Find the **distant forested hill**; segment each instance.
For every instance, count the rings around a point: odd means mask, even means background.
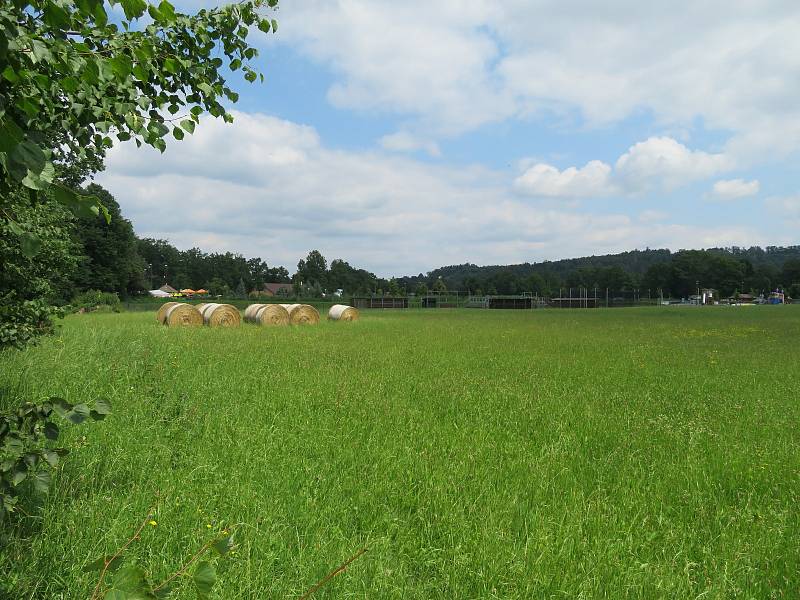
[[[616,254],[510,265],[478,266],[470,263],[441,267],[423,275],[399,278],[397,283],[411,291],[440,286],[452,290],[488,293],[511,294],[527,291],[550,295],[562,287],[594,287],[619,291],[636,289],[656,291],[661,290],[665,295],[686,296],[699,286],[718,288],[723,294],[745,291],[763,292],[777,287],[786,288],[796,286],[795,295],[800,295],[800,246],[778,247],[770,246],[743,248],[738,247],[672,251],[665,249],[637,250]]]

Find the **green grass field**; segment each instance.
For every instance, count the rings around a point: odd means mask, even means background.
[[[39,399],[56,394],[78,403],[105,394],[116,412],[104,422],[63,429],[70,454],[59,469],[51,495],[0,552],[0,577],[10,598],[88,598],[95,580],[82,566],[125,543],[160,494],[155,526],[148,526],[129,552],[153,573],[168,575],[223,525],[237,523],[238,550],[221,565],[217,599],[295,598],[364,545],[369,551],[317,594],[315,598],[714,598],[800,598],[800,307],[670,308],[579,311],[454,311],[366,312],[358,324],[325,323],[309,328],[169,329],[158,326],[152,314],[82,315],[67,318],[60,334],[27,351],[0,354],[2,405],[21,396]]]

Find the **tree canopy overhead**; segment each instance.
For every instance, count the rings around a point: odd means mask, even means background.
[[[147,144],[164,152],[169,134],[177,140],[193,132],[203,112],[232,121],[222,101],[237,102],[238,94],[226,84],[225,69],[242,72],[248,82],[264,77],[250,66],[258,51],[247,42],[251,26],[266,32],[277,30],[277,22],[262,14],[261,8],[275,8],[278,0],[248,0],[190,15],[179,13],[168,0],[152,3],[140,0],[7,0],[0,5],[0,218],[7,220],[30,256],[38,250],[36,235],[15,217],[5,199],[15,190],[25,187],[33,198],[45,190],[78,214],[101,212],[110,219],[102,203],[61,184],[71,168],[84,173],[99,169],[106,151],[116,142],[134,141],[138,145]]]
[[[77,187],[87,176],[101,169],[106,151],[116,143],[146,144],[164,152],[170,135],[177,141],[192,133],[204,112],[231,122],[232,118],[223,102],[237,102],[238,96],[225,80],[229,72],[240,72],[249,83],[263,77],[251,66],[259,51],[248,42],[251,28],[275,33],[278,23],[264,14],[277,7],[277,0],[248,0],[191,14],[179,13],[168,0],[5,0],[0,3],[0,246],[3,250],[5,275],[0,284],[0,346],[24,344],[49,328],[53,294],[27,276],[36,272],[33,260],[65,267],[53,274],[66,279],[75,262],[63,253],[62,230],[44,225],[47,211],[66,219],[57,209],[63,205],[79,218],[103,215],[107,223],[112,219],[109,203]]]

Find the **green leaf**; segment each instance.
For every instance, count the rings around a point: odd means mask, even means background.
[[[75,424],[80,424],[84,422],[90,415],[90,410],[86,404],[80,403],[82,404],[75,405],[69,413],[67,413],[67,419]]]
[[[158,11],[161,16],[163,21],[167,23],[171,23],[175,20],[176,16],[174,8],[172,4],[166,0],[162,0],[159,4]]]
[[[124,80],[128,78],[132,71],[133,67],[131,59],[126,55],[120,54],[111,58],[109,62],[112,70],[119,80]]]
[[[155,597],[160,600],[169,597],[170,595],[177,585],[176,581],[168,584],[163,585],[154,591]]]
[[[95,201],[95,206],[98,210],[100,215],[102,215],[103,219],[105,220],[106,224],[110,224],[111,220],[111,215],[107,207],[101,203],[97,197],[93,196],[89,196],[90,201]]]
[[[43,190],[48,188],[51,184],[55,175],[55,168],[51,161],[47,161],[40,174],[36,174],[29,170],[22,182],[22,184],[31,189],[36,190]]]
[[[203,561],[198,564],[193,578],[199,597],[205,599],[208,595],[216,582],[216,572],[213,566],[207,561]]]
[[[5,443],[4,450],[13,456],[21,456],[25,449],[24,443],[20,439],[13,437],[6,437]]]
[[[51,474],[47,471],[38,471],[33,478],[34,489],[41,493],[48,493],[50,488],[51,482]]]
[[[142,64],[138,63],[132,69],[133,74],[141,81],[149,81],[149,72]]]
[[[66,418],[68,412],[72,410],[72,404],[61,398],[56,397],[52,397],[48,400],[52,406],[54,411],[61,417]]]
[[[164,62],[164,69],[171,73],[176,74],[179,70],[179,66],[176,60],[172,58],[167,58]]]
[[[39,251],[41,247],[41,241],[37,235],[29,232],[25,232],[20,237],[21,248],[24,255],[29,258],[34,257]]]
[[[195,127],[195,122],[189,119],[185,119],[187,120],[182,120],[180,123],[181,127],[189,133],[191,134],[194,133]]]
[[[273,34],[274,33],[277,33],[278,28],[278,24],[276,20],[274,19],[271,20]]]
[[[24,140],[15,146],[9,157],[12,162],[32,172],[37,175],[42,172],[46,162],[46,158],[41,148],[36,144],[29,140]]]
[[[271,27],[270,20],[265,18],[266,19],[261,19],[258,24],[258,28],[263,32],[265,33],[269,33]]]
[[[174,137],[176,140],[180,140],[184,139],[184,135],[183,130],[178,127],[175,127],[172,132]]]
[[[104,600],[129,600],[130,598],[124,591],[116,589],[109,589],[104,596]]]
[[[66,11],[54,2],[47,2],[44,11],[44,20],[47,25],[54,29],[65,29],[69,24],[69,17]]]
[[[24,232],[24,230],[14,221],[9,219],[8,223],[9,227],[14,235],[21,236]]]
[[[61,80],[61,85],[64,90],[68,92],[72,93],[76,92],[80,84],[79,80],[76,77],[68,76]]]
[[[45,425],[43,429],[45,437],[50,440],[54,440],[58,439],[59,434],[59,430],[58,426],[54,423],[48,421]]]
[[[157,22],[159,22],[162,20],[162,16],[158,10],[154,5],[148,5],[148,13],[153,20]]]
[[[219,554],[223,556],[229,552],[234,546],[233,534],[215,541],[212,546]]]
[[[107,399],[103,398],[99,398],[95,401],[95,405],[94,409],[99,413],[104,415],[108,415],[112,414],[112,408],[110,403]]]
[[[51,468],[55,468],[59,461],[59,457],[57,452],[50,450],[43,450],[43,456],[45,460]]]
[[[150,587],[147,582],[144,571],[138,565],[130,563],[123,566],[114,574],[112,584],[112,589],[119,590],[125,592],[127,600],[150,600],[155,598]]]
[[[137,19],[142,16],[147,8],[147,3],[143,0],[120,0],[127,19],[129,20],[133,19]]]
[[[89,196],[76,193],[75,191],[59,185],[53,186],[54,198],[59,202],[71,210],[77,217],[90,218],[98,215],[101,211],[99,199],[94,196]],[[110,220],[110,214],[107,220]]]
[[[2,77],[6,80],[13,84],[19,80],[18,76],[11,65],[9,65],[2,71]]]
[[[7,116],[4,120],[0,121],[0,152],[11,153],[20,141],[24,138],[24,134],[17,124]]]
[[[108,561],[107,571],[112,573],[119,569],[122,565],[124,560],[124,557],[120,555],[118,556],[106,555],[90,563],[82,568],[82,572],[89,573],[87,572],[101,571],[105,566]]]
[[[28,472],[27,466],[21,462],[15,465],[12,476],[12,485],[16,486],[26,479]]]
[[[103,6],[103,2],[97,2],[94,6],[93,10],[93,14],[95,22],[100,28],[104,27],[107,23],[107,14]]]

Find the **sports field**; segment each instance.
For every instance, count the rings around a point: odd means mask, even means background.
[[[108,396],[115,413],[103,422],[62,428],[71,453],[58,469],[52,493],[0,550],[0,589],[11,598],[87,599],[97,578],[81,567],[125,543],[159,497],[154,518],[127,553],[156,576],[169,574],[216,532],[235,524],[238,549],[220,565],[215,598],[297,598],[361,547],[369,550],[316,594],[315,598],[479,599],[488,598],[798,598],[800,588],[800,306],[511,311],[447,310],[363,313],[361,321],[301,328],[173,329],[158,326],[152,314],[93,314],[68,317],[59,334],[28,350],[0,355],[0,405],[58,394],[75,403]],[[195,598],[189,586],[176,597]]]

